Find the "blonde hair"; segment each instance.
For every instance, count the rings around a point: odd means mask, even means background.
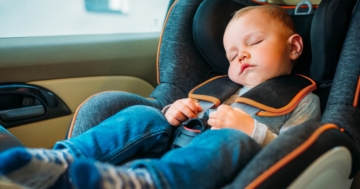
[[[287,12],[279,6],[275,5],[262,5],[260,6],[249,6],[241,9],[235,12],[233,18],[229,21],[231,22],[239,18],[244,15],[250,11],[254,10],[258,10],[262,11],[262,13],[266,14],[270,20],[270,21],[274,21],[280,24],[284,27],[287,37],[289,37],[294,34],[298,34],[297,33],[295,29],[294,24],[288,12]]]

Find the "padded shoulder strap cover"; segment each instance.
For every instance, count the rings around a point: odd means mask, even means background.
[[[268,80],[258,85],[236,99],[235,102],[242,103],[264,110],[257,113],[260,116],[279,116],[291,112],[307,94],[316,89],[316,85],[314,81],[305,76],[292,74],[278,77]],[[226,76],[219,76],[208,80],[195,88],[189,93],[189,98],[207,101],[214,103],[216,108],[239,89],[241,85],[235,83]]]
[[[257,115],[262,116],[276,116],[285,114],[291,112],[297,105],[307,94],[316,89],[316,83],[308,77],[300,75],[285,75],[268,80],[258,85],[250,90],[246,93],[236,99],[235,102],[247,104],[258,108],[264,111],[262,111],[257,113]]]
[[[225,76],[218,76],[210,79],[199,85],[192,90],[191,90],[189,94],[189,98],[207,101],[211,102],[215,104],[215,107],[217,107],[222,103],[231,95],[235,93],[235,92],[242,86],[238,84],[231,81],[227,75],[223,75]]]

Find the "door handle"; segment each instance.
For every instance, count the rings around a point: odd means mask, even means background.
[[[13,127],[30,123],[46,120],[63,116],[70,115],[71,113],[70,109],[67,106],[57,95],[48,90],[44,88],[32,85],[24,84],[17,84],[0,84],[0,125],[7,129]]]
[[[0,118],[4,121],[6,122],[11,121],[18,120],[40,116],[45,114],[45,110],[43,105],[37,105],[35,106],[25,107],[21,108],[6,110],[4,110],[0,111]]]

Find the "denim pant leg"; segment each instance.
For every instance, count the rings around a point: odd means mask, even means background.
[[[150,173],[158,189],[165,188],[219,188],[231,182],[236,176],[245,166],[261,149],[257,142],[244,133],[240,131],[232,129],[223,129],[219,130],[210,130],[203,133],[194,138],[192,142],[187,147],[172,150],[167,153],[159,160],[155,159],[141,160],[136,160],[131,163],[133,169],[140,168],[146,168]]]
[[[137,105],[124,109],[113,116],[105,120],[97,126],[92,128],[78,136],[70,139],[58,142],[55,144],[54,149],[69,149],[71,153],[77,157],[81,157],[90,158],[95,160],[117,164],[126,160],[134,156],[147,157],[145,158],[159,157],[165,153],[170,146],[170,139],[175,127],[171,126],[167,121],[162,113],[158,109],[151,107],[141,105]]]

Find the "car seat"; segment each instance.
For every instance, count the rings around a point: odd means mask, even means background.
[[[358,32],[360,28],[360,6],[356,0],[323,0],[318,6],[314,6],[315,11],[306,15],[294,15],[294,7],[284,7],[292,16],[297,31],[304,38],[304,51],[293,71],[310,77],[317,82],[318,88],[315,92],[320,98],[323,113],[320,122],[307,122],[293,128],[282,134],[259,152],[257,156],[250,162],[226,188],[349,188],[353,177],[359,171],[360,131],[360,113],[358,100],[359,96],[360,54],[356,44],[360,42]],[[229,65],[225,57],[222,45],[222,37],[226,26],[233,12],[245,6],[264,4],[256,1],[244,0],[175,0],[171,2],[160,39],[157,62],[158,85],[148,98],[125,92],[104,92],[91,96],[80,105],[76,111],[68,132],[67,138],[75,137],[98,124],[126,107],[140,104],[152,106],[160,109],[178,99],[187,97],[190,90],[206,80],[215,76],[226,73]]]
[[[318,88],[315,92],[320,98],[323,113],[320,122],[308,122],[288,130],[264,148],[238,175],[226,188],[325,188],[349,188],[353,177],[358,172],[360,143],[359,133],[360,115],[358,100],[359,96],[360,54],[357,50],[356,43],[360,41],[358,33],[360,26],[360,6],[356,0],[343,1],[339,0],[323,0],[318,6],[314,6],[315,12],[305,15],[294,15],[295,7],[284,7],[292,16],[296,29],[304,40],[304,51],[293,71],[310,77],[317,82]],[[138,104],[149,105],[160,109],[180,98],[186,98],[190,90],[206,80],[221,74],[226,74],[229,65],[226,59],[222,43],[222,37],[226,26],[233,12],[248,5],[255,5],[264,4],[256,1],[216,0],[174,0],[169,10],[160,40],[157,61],[158,85],[148,99],[133,94],[121,92],[106,92],[92,96],[79,106],[76,112],[67,137],[75,137],[126,107]]]

